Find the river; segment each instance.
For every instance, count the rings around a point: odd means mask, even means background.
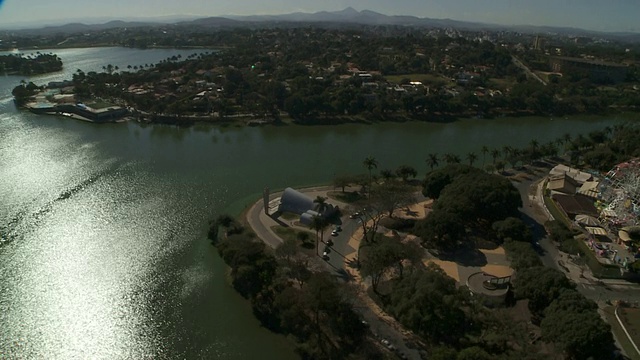
[[[265,331],[253,317],[249,304],[236,294],[225,281],[225,266],[206,239],[207,221],[225,211],[237,212],[257,198],[264,187],[279,188],[329,182],[336,174],[365,172],[362,162],[366,156],[375,156],[381,169],[393,169],[402,164],[414,165],[423,177],[427,167],[425,160],[428,153],[455,153],[463,157],[472,150],[482,162],[481,147],[526,146],[532,138],[544,143],[566,133],[586,133],[623,120],[614,118],[604,118],[464,120],[446,124],[411,122],[368,125],[247,127],[198,125],[187,129],[134,123],[99,125],[17,111],[9,94],[23,77],[7,76],[0,78],[0,283],[0,358],[99,359],[177,358],[290,359],[296,358],[286,338]],[[76,69],[99,71],[109,63],[124,69],[129,65],[154,63],[173,55],[187,56],[196,50],[143,50],[112,48],[55,50],[66,66],[60,73],[27,78],[39,84],[69,78]]]

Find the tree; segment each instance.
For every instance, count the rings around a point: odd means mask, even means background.
[[[430,172],[426,177],[423,183],[423,196],[435,199],[439,198],[440,194],[445,187],[454,181],[456,177],[468,173],[480,173],[480,170],[465,165],[453,164],[454,165],[449,165]]]
[[[456,359],[457,355],[457,353],[455,349],[449,347],[443,346],[437,346],[431,350],[430,357],[431,360],[449,360]]]
[[[342,176],[338,176],[333,179],[333,186],[335,187],[339,187],[341,188],[343,193],[345,192],[345,187],[349,186],[352,183],[353,179],[352,177],[344,175],[340,175]]]
[[[416,169],[408,165],[401,165],[396,169],[396,173],[402,180],[406,182],[409,177],[415,178],[417,176],[417,172]]]
[[[491,152],[491,156],[493,160],[493,164],[496,165],[496,161],[499,157],[501,153],[500,150],[496,149],[492,149]]]
[[[432,172],[433,170],[433,168],[439,165],[438,160],[438,155],[434,153],[429,153],[426,161]]]
[[[316,231],[316,255],[319,255],[319,244],[320,242],[324,242],[323,238],[324,236],[324,231],[328,226],[328,224],[324,217],[320,216],[314,216],[312,219],[311,228]]]
[[[256,240],[245,234],[236,234],[228,237],[219,243],[217,247],[220,254],[224,260],[231,268],[231,273],[232,283],[235,289],[242,295],[247,298],[253,298],[265,288],[271,282],[275,275],[277,266],[275,258],[264,251],[265,246],[262,241]]]
[[[560,294],[562,292],[568,289],[575,289],[575,284],[570,281],[564,274],[554,269],[545,267],[532,267],[519,270],[514,285],[516,297],[529,299],[529,308],[535,316],[541,316],[543,312]]]
[[[363,277],[370,277],[373,291],[378,293],[378,285],[384,274],[388,269],[395,264],[400,252],[393,242],[392,244],[393,239],[382,237],[380,240],[365,247],[360,260],[360,270]]]
[[[458,155],[453,154],[449,153],[447,153],[443,155],[444,161],[449,165],[453,164],[457,164],[461,162],[461,161]]]
[[[452,251],[461,243],[466,240],[464,222],[460,217],[453,213],[445,211],[433,211],[424,219],[416,222],[413,232],[422,239],[425,245],[445,251]]]
[[[532,234],[530,229],[521,219],[513,217],[508,217],[508,218],[501,220],[496,221],[492,224],[492,228],[495,232],[497,238],[501,241],[505,241],[508,239],[527,242],[531,241]]]
[[[466,348],[460,351],[457,356],[455,360],[491,360],[495,358],[483,349],[477,346]]]
[[[529,144],[531,149],[532,158],[534,158],[536,155],[538,150],[539,144],[539,143],[536,139],[532,139]]]
[[[572,141],[572,137],[569,133],[565,133],[562,138],[562,139],[564,143],[565,147],[566,150],[567,144],[570,144]]]
[[[393,212],[398,208],[408,204],[413,200],[413,188],[407,184],[397,181],[390,180],[375,186],[371,190],[371,200],[369,204],[373,204],[378,210],[387,212],[389,217],[393,217]]]
[[[483,166],[485,165],[486,157],[486,156],[489,152],[489,148],[485,145],[483,147],[482,145],[481,151],[483,155]]]
[[[275,254],[277,258],[283,259],[286,263],[290,263],[292,258],[298,254],[298,246],[296,240],[290,238],[283,241],[275,250]]]
[[[385,181],[390,180],[396,177],[396,174],[392,171],[388,169],[384,169],[380,171],[380,174]]]
[[[556,343],[571,359],[585,359],[589,358],[602,359],[610,357],[614,347],[614,343],[610,326],[604,322],[597,311],[598,307],[593,301],[587,299],[581,294],[573,290],[564,290],[551,304],[544,312],[545,316],[541,324],[542,335],[545,340]]]
[[[393,287],[389,293],[387,310],[401,323],[421,336],[431,343],[437,344],[441,343],[453,345],[463,338],[469,327],[469,322],[462,308],[464,303],[463,298],[455,285],[455,281],[447,276],[438,266],[431,264],[424,269],[416,269],[393,283]]]
[[[474,163],[477,159],[477,155],[475,153],[471,152],[467,154],[466,158],[469,162],[469,166],[473,166]]]
[[[503,145],[502,152],[503,160],[507,161],[512,155],[513,149],[513,147],[506,145],[504,147]]]
[[[542,263],[537,253],[535,252],[530,243],[511,240],[506,240],[503,246],[511,263],[511,267],[517,271],[523,270],[528,268],[537,267],[542,267]]]
[[[317,196],[313,201],[316,205],[317,212],[321,214],[325,214],[324,213],[327,209],[329,205],[330,204],[326,203],[327,197]]]
[[[511,182],[503,177],[478,171],[478,172],[462,174],[457,177],[447,186],[443,190],[434,206],[434,211],[445,211],[457,214],[461,218],[466,220],[468,224],[479,223],[485,221],[490,223],[511,216],[518,216],[518,208],[522,206],[522,200],[519,192]]]
[[[26,103],[30,98],[36,94],[38,88],[33,82],[29,82],[26,86],[24,83],[13,88],[12,93],[18,105],[20,106]]]
[[[371,187],[372,181],[372,170],[377,168],[378,164],[378,162],[374,157],[370,156],[363,161],[363,164],[367,169],[369,173],[369,187]]]

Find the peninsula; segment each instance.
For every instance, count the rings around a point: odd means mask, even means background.
[[[63,67],[63,62],[57,55],[50,53],[44,53],[36,52],[36,54],[25,55],[21,54],[0,55],[0,74],[17,75],[36,75],[60,71]]]

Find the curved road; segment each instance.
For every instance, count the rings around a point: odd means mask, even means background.
[[[412,341],[413,335],[404,329],[394,319],[379,312],[379,308],[359,286],[356,298],[352,298],[355,309],[369,326],[372,334],[383,345],[381,340],[387,340],[396,350],[395,355],[404,354],[407,359],[418,360],[422,359],[417,349],[409,348],[406,344]],[[357,219],[350,219],[347,214],[341,218],[342,231],[336,236],[331,236],[332,227],[325,230],[324,240],[332,239],[334,243],[329,252],[329,259],[325,261],[320,260],[320,256],[315,258],[315,263],[323,266],[338,278],[347,283],[352,282],[357,285],[353,277],[348,271],[346,259],[352,257],[357,250],[349,245],[350,238],[361,226],[361,221]],[[265,214],[263,200],[259,199],[247,212],[247,221],[255,233],[260,238],[268,245],[275,248],[284,241],[270,229],[271,226],[279,224],[278,221]],[[326,196],[326,192],[334,189],[329,186],[304,188],[300,191],[312,198],[319,196]],[[342,209],[343,213],[349,213],[350,206],[335,200],[331,198],[331,203],[336,204]],[[270,194],[270,201],[280,196],[281,192]],[[320,243],[320,250],[322,253],[324,245]],[[280,222],[281,225],[288,226],[292,225]]]

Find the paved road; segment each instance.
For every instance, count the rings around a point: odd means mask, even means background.
[[[411,336],[410,332],[405,334],[394,319],[378,314],[372,310],[372,306],[368,306],[364,304],[372,305],[372,301],[367,294],[359,290],[353,300],[354,308],[369,325],[373,336],[379,341],[385,339],[396,348],[398,352],[406,355],[408,359],[417,360],[422,359],[417,349],[410,349],[407,345]],[[352,253],[357,250],[350,247],[348,243],[352,235],[362,226],[361,219],[349,219],[352,210],[350,206],[337,202],[332,199],[331,203],[339,205],[344,215],[341,219],[341,224],[343,231],[336,236],[331,236],[332,227],[325,230],[324,240],[332,239],[334,244],[331,248],[328,261],[322,261],[319,256],[311,261],[316,265],[323,266],[333,274],[346,283],[354,281],[346,270],[345,257],[353,257]],[[253,205],[247,214],[247,220],[257,236],[270,246],[276,248],[283,240],[270,230],[271,224],[276,225],[276,221],[265,214],[263,204],[261,200]],[[319,195],[326,196],[326,192],[334,189],[330,187],[316,187],[301,190],[310,197],[314,198]],[[271,194],[271,199],[278,197],[279,193]],[[322,252],[325,245],[321,243],[320,252]]]
[[[250,226],[259,238],[263,240],[266,244],[273,248],[275,248],[282,243],[282,239],[276,235],[265,225],[265,221],[268,217],[264,211],[264,206],[262,201],[258,201],[251,207],[247,215],[247,220]]]
[[[512,60],[515,65],[523,70],[527,75],[527,77],[531,77],[538,81],[544,85],[546,86],[548,84],[536,74],[534,73],[524,64],[516,57],[512,55]]]
[[[548,237],[542,224],[548,220],[550,215],[544,208],[542,194],[542,179],[534,181],[525,181],[514,185],[520,190],[523,201],[523,206],[521,210],[525,215],[525,221],[532,227],[534,239],[539,244],[538,249],[543,265],[556,269],[564,273],[577,284],[577,290],[586,297],[597,302],[620,300],[631,302],[640,302],[640,286],[621,280],[598,280],[592,276],[586,265],[580,266],[576,265],[569,259],[569,255],[558,250],[553,242]],[[569,272],[561,268],[558,264],[559,260],[563,261]]]

